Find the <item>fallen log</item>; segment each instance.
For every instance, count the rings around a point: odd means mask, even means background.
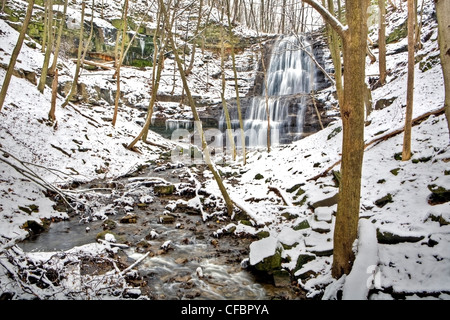
[[[403,132],[405,129],[403,126],[402,128],[394,130],[365,144],[364,149],[365,150],[370,146],[374,146],[377,144]],[[432,115],[439,116],[445,112],[445,107],[432,111],[426,113],[412,120],[412,126],[415,126],[419,124],[430,116]],[[341,159],[332,165],[321,173],[307,180],[308,181],[315,181],[320,178],[326,176],[333,168],[341,163]]]

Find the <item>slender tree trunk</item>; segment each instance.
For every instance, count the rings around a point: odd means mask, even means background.
[[[367,16],[368,0],[346,0],[346,19],[348,23],[347,29],[335,17],[316,1],[312,0],[303,0],[320,13],[339,35],[343,41],[344,65],[344,88],[343,103],[341,110],[343,129],[341,175],[338,204],[333,243],[333,253],[332,276],[338,278],[350,272],[354,259],[353,244],[357,237],[360,206],[362,165],[364,152],[364,100],[366,87],[365,80],[365,64],[368,28],[367,23]]]
[[[159,86],[161,74],[164,67],[164,52],[169,40],[167,36],[164,36],[164,30],[160,28],[160,23],[158,23],[158,27],[155,31],[154,38],[154,62],[159,61],[153,65],[152,84],[152,93],[149,105],[148,110],[146,121],[141,131],[135,138],[127,147],[128,149],[132,150],[136,144],[141,138],[145,141],[147,140],[148,131],[150,126],[154,107],[154,105],[156,102],[157,94]],[[161,21],[164,20],[163,24],[169,23],[166,19],[166,17],[164,17],[159,12],[157,21]],[[158,50],[157,39],[158,33],[163,40]]]
[[[435,0],[436,11],[438,23],[439,43],[440,50],[441,64],[443,72],[445,92],[445,100],[444,104],[447,123],[449,131],[449,139],[450,137],[450,14],[449,16],[450,8],[450,1],[446,0]]]
[[[235,161],[236,157],[236,150],[231,122],[226,99],[225,98],[226,85],[225,64],[225,32],[223,24],[220,31],[221,39],[221,77],[222,81],[221,98],[226,120],[227,129],[226,130],[228,138],[227,148],[230,147],[233,161]],[[221,16],[223,20],[224,15],[225,7],[223,7]]]
[[[197,128],[201,136],[203,153],[204,153],[206,163],[208,167],[212,173],[225,201],[228,215],[231,216],[233,213],[233,203],[230,198],[220,175],[216,169],[211,159],[209,150],[204,133],[201,126],[201,121],[197,111],[195,102],[191,94],[188,84],[186,76],[184,71],[182,62],[178,54],[174,38],[172,32],[169,28],[167,31],[169,39],[171,43],[179,71],[191,108],[194,118],[198,127]],[[164,16],[167,16],[167,11],[163,0],[160,0],[160,6]]]
[[[385,0],[379,0],[379,5],[380,15],[378,35],[379,55],[379,70],[380,76],[379,81],[382,86],[386,83],[386,9]]]
[[[53,0],[47,0],[46,5],[47,26],[48,36],[48,41],[43,64],[40,79],[38,86],[38,90],[43,93],[45,88],[48,69],[50,58],[53,48]]]
[[[332,58],[333,64],[335,68],[335,82],[339,105],[342,106],[343,104],[343,91],[342,72],[341,53],[340,44],[340,40],[336,31],[330,26],[327,27],[328,31],[330,51]],[[328,9],[333,16],[335,11],[333,0],[328,0]]]
[[[236,99],[238,115],[240,127],[240,131],[242,147],[243,156],[243,160],[244,166],[246,163],[246,145],[243,120],[241,109],[241,104],[239,92],[238,79],[236,66],[235,49],[233,43],[231,43],[231,52],[233,71],[234,72],[235,86]],[[229,25],[229,34],[231,38],[232,32],[232,27],[230,15],[230,0],[226,0],[227,2],[228,23]]]
[[[60,24],[58,30],[58,34],[56,42],[54,55],[52,64],[48,72],[49,75],[54,75],[57,66],[57,62],[59,54],[61,41],[63,28],[64,28],[65,22],[66,13],[67,13],[68,0],[65,0],[64,5],[63,13]]]
[[[26,15],[15,47],[11,55],[10,61],[8,67],[3,83],[0,93],[0,112],[1,112],[6,96],[9,85],[13,74],[16,61],[21,49],[28,27],[32,14],[34,4],[35,0],[29,0]]]
[[[56,117],[55,113],[56,109],[57,93],[58,85],[58,71],[56,68],[53,76],[52,89],[51,107],[48,116],[50,121],[53,123],[56,121]]]
[[[414,0],[408,0],[408,67],[407,86],[406,111],[405,128],[403,145],[402,158],[403,161],[408,161],[411,157],[411,134],[413,109],[414,87],[414,79],[415,57],[414,58],[415,50],[415,41],[414,37],[415,31],[414,27],[415,17],[415,11]]]
[[[116,88],[115,105],[113,117],[112,121],[112,125],[115,126],[117,119],[118,109],[120,97],[120,71],[122,64],[122,55],[124,54],[124,50],[125,40],[127,33],[127,18],[128,4],[128,0],[125,0],[123,18],[122,27],[123,25],[121,44],[120,53],[118,54],[116,70],[116,83],[117,87]]]
[[[80,25],[79,42],[76,67],[74,75],[74,80],[73,80],[71,88],[63,104],[62,103],[62,108],[65,108],[70,101],[77,90],[78,80],[78,76],[80,71],[81,63],[81,59],[83,48],[84,25],[85,5],[85,1],[83,0],[82,3],[81,20]]]

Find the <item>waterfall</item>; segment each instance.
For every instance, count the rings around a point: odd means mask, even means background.
[[[145,45],[145,38],[141,38],[139,39],[140,43],[141,51],[141,55],[142,59],[144,57]]]
[[[303,130],[303,121],[306,109],[306,96],[312,88],[314,77],[314,66],[309,56],[304,50],[311,52],[311,44],[302,36],[286,36],[278,39],[274,45],[269,65],[266,72],[267,88],[267,105],[266,101],[266,90],[264,85],[261,95],[253,97],[246,111],[244,123],[244,129],[246,137],[246,145],[250,147],[267,146],[267,139],[268,125],[266,108],[269,110],[270,120],[270,130],[271,146],[290,142],[299,138]],[[234,130],[239,129],[239,123],[234,118],[233,125]],[[223,119],[221,129],[224,129]],[[238,134],[234,136],[240,140]],[[239,140],[235,145],[241,144]]]

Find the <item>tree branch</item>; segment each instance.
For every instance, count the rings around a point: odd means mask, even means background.
[[[346,39],[347,37],[347,27],[342,24],[339,20],[324,7],[321,4],[314,0],[301,0],[304,2],[308,4],[316,10],[323,18],[339,35],[342,39]]]

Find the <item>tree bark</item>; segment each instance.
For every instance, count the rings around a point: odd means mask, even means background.
[[[231,43],[231,53],[233,69],[235,82],[235,87],[236,99],[238,115],[240,126],[241,141],[242,145],[243,160],[243,164],[246,165],[246,145],[243,120],[241,109],[241,104],[239,92],[238,79],[236,66],[235,49],[233,43]],[[229,33],[231,37],[232,34],[232,28],[230,8],[230,0],[226,0],[227,2],[227,10],[229,29]]]
[[[436,11],[438,23],[439,42],[441,62],[444,77],[445,97],[444,105],[448,128],[449,130],[449,142],[450,140],[450,14],[449,16],[450,8],[450,1],[446,0],[435,0]]]
[[[85,6],[85,1],[83,0],[82,3],[80,28],[79,37],[79,42],[76,67],[74,77],[71,88],[63,104],[62,103],[62,108],[66,107],[70,100],[77,90],[78,78],[79,73],[81,65],[81,59],[83,47],[84,24]]]
[[[120,70],[122,66],[123,56],[124,52],[125,38],[127,34],[127,20],[128,4],[128,0],[125,0],[124,7],[122,27],[122,35],[120,52],[119,53],[116,60],[117,61],[116,70],[116,88],[115,105],[112,122],[112,125],[115,126],[117,120],[119,100],[120,100]]]
[[[342,174],[334,235],[332,275],[335,279],[350,272],[354,261],[353,244],[357,237],[357,232],[360,207],[361,179],[364,150],[364,99],[366,87],[365,80],[365,63],[368,31],[367,22],[367,16],[368,0],[346,0],[346,17],[348,24],[347,29],[335,17],[316,1],[312,0],[303,0],[319,12],[323,17],[335,30],[343,41],[344,67],[344,86],[343,103],[341,110],[343,130],[341,174]]]
[[[49,119],[53,124],[56,120],[56,116],[55,114],[56,108],[57,94],[58,84],[58,71],[56,68],[53,76],[52,89],[51,107],[49,113]]]
[[[54,55],[51,67],[49,69],[48,74],[50,75],[54,75],[57,66],[57,62],[59,54],[61,41],[63,28],[64,28],[65,22],[66,13],[67,13],[68,0],[65,0],[64,5],[63,13],[59,27],[58,32],[58,34],[56,42]]]
[[[45,53],[44,61],[43,64],[40,79],[38,86],[38,90],[43,93],[45,88],[48,69],[50,58],[53,48],[53,0],[48,0],[46,3],[46,14],[47,18],[46,23],[47,21],[46,29],[48,33],[48,41]]]
[[[415,11],[414,0],[408,0],[408,65],[407,88],[406,109],[405,128],[403,144],[402,159],[404,161],[410,160],[411,156],[411,135],[413,109],[414,87],[414,74],[415,60],[414,56],[415,52],[415,38],[414,40],[415,30],[414,26],[415,20]]]
[[[11,55],[10,61],[8,67],[3,83],[2,88],[0,92],[0,112],[1,112],[6,96],[7,92],[18,56],[20,52],[28,27],[32,14],[34,4],[35,0],[29,0],[26,15],[15,47]]]
[[[385,0],[379,0],[379,5],[380,15],[378,35],[379,57],[379,68],[380,76],[379,81],[382,86],[386,83],[386,7]]]
[[[206,140],[204,133],[201,126],[202,123],[196,109],[196,105],[194,100],[191,94],[187,81],[182,62],[178,54],[174,38],[172,32],[169,28],[168,30],[166,30],[173,49],[173,51],[175,58],[179,71],[191,108],[197,127],[198,132],[201,136],[203,153],[204,153],[206,163],[208,167],[212,173],[217,184],[225,201],[228,215],[232,217],[233,211],[233,203],[227,191],[220,175],[216,169],[210,157],[210,152]],[[160,0],[160,6],[164,16],[167,16],[167,11],[163,0]]]

